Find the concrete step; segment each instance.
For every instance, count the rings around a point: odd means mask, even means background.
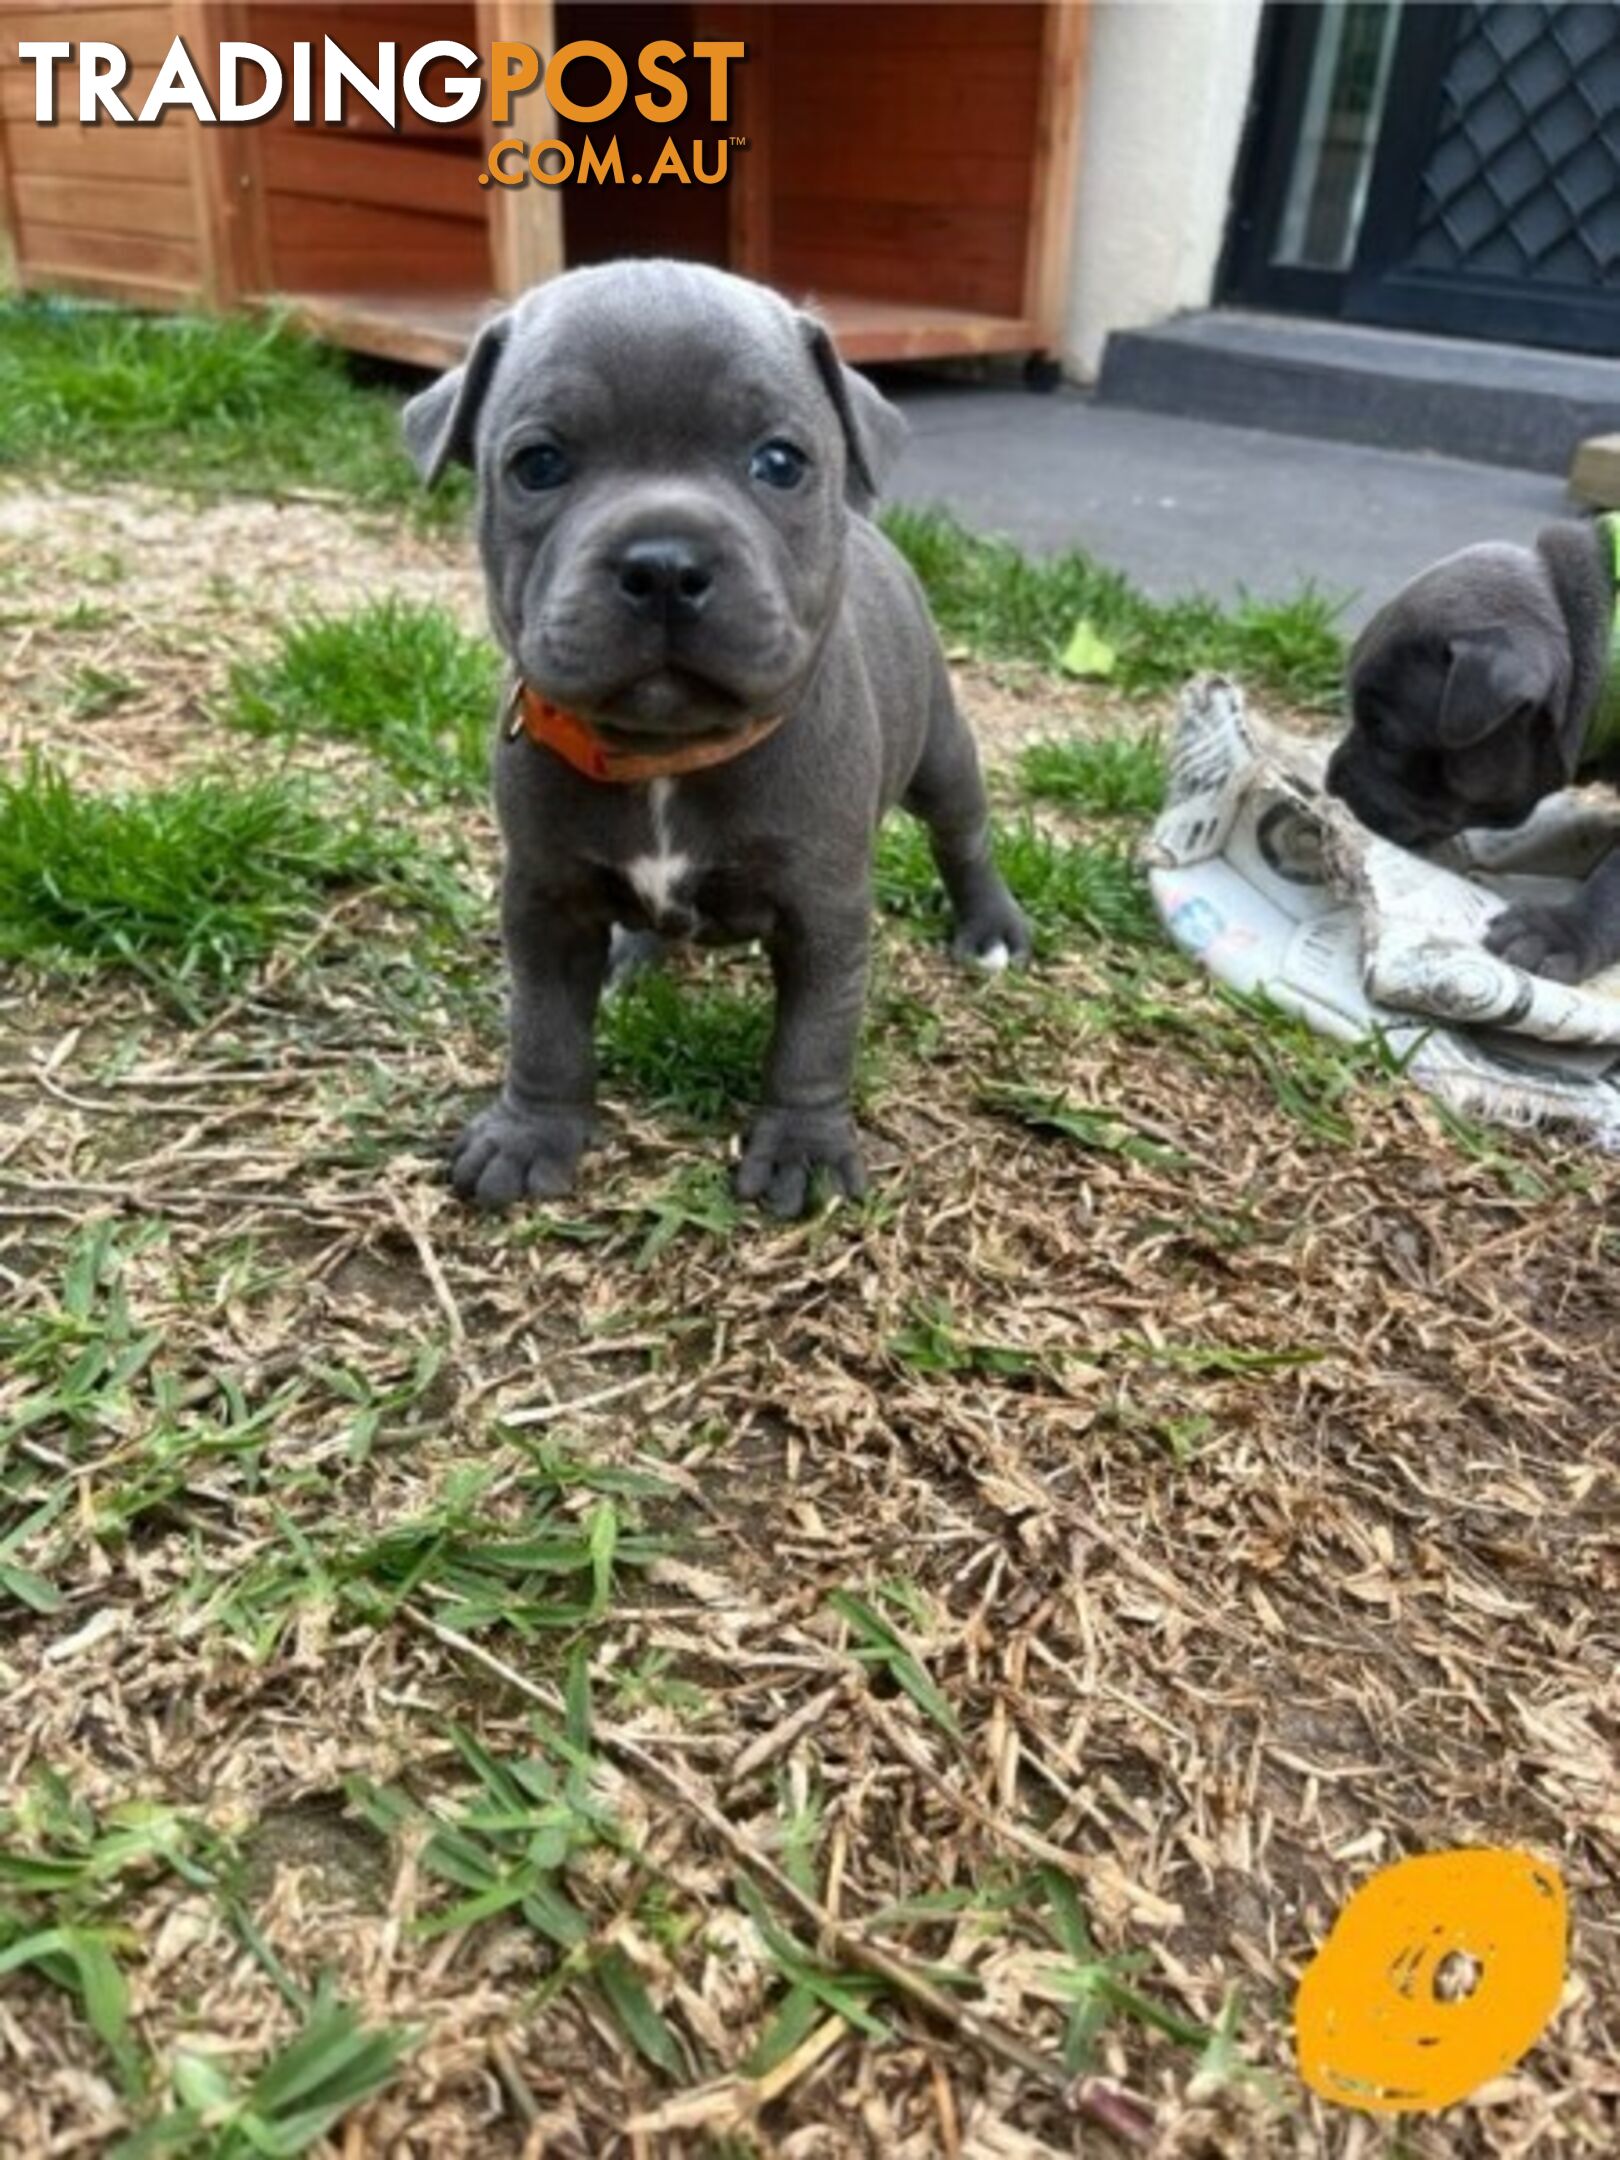
[[[1620,361],[1529,348],[1223,310],[1188,315],[1150,329],[1115,333],[1108,341],[1097,391],[1101,403],[1320,439],[1354,442],[1565,475],[1581,440],[1620,428]]]

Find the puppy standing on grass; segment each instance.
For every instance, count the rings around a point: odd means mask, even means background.
[[[1469,547],[1424,571],[1371,620],[1352,649],[1349,666],[1351,728],[1328,764],[1327,784],[1368,827],[1405,847],[1422,847],[1472,826],[1516,827],[1543,798],[1581,780],[1620,782],[1620,516],[1589,523],[1568,520],[1543,530],[1532,549],[1503,543]],[[1501,956],[1556,981],[1579,982],[1620,958],[1620,855],[1619,848],[1597,866],[1574,899],[1558,905],[1519,903],[1491,922],[1485,942]]]
[[[465,1128],[451,1158],[456,1191],[490,1209],[567,1190],[592,1128],[594,1016],[616,938],[623,959],[671,938],[765,943],[778,998],[760,1112],[744,1148],[736,1189],[784,1216],[804,1211],[818,1170],[851,1197],[866,1186],[849,1101],[869,950],[874,839],[884,811],[898,802],[925,820],[953,911],[956,955],[991,968],[1028,957],[1030,932],[991,858],[986,800],[976,753],[916,579],[867,516],[904,429],[897,413],[837,359],[825,329],[761,286],[699,265],[643,260],[572,272],[536,290],[478,334],[465,362],[407,405],[406,442],[429,484],[455,459],[477,471],[479,536],[494,630],[511,666],[507,713],[495,754],[495,797],[505,845],[503,934],[510,979],[510,1052],[502,1095]]]

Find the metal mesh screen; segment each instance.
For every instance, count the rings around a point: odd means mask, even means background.
[[[1408,269],[1613,295],[1620,294],[1620,4],[1615,0],[1589,0],[1585,5],[1484,4],[1467,7],[1445,78],[1442,114],[1424,171],[1422,204]]]

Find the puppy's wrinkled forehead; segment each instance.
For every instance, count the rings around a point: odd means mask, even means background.
[[[1357,650],[1369,654],[1381,643],[1400,639],[1412,644],[1426,642],[1442,650],[1450,640],[1480,633],[1509,621],[1541,629],[1557,629],[1560,619],[1555,593],[1540,564],[1523,549],[1506,543],[1482,543],[1466,548],[1428,567],[1374,617],[1357,642]]]
[[[1521,645],[1555,645],[1562,627],[1556,594],[1540,565],[1522,549],[1502,542],[1471,546],[1429,567],[1372,617],[1352,646],[1348,670],[1355,705],[1368,698],[1385,699],[1399,715],[1416,716],[1442,696],[1459,650],[1500,640],[1511,623]]]
[[[629,454],[644,454],[654,443],[697,447],[794,425],[822,439],[837,423],[796,313],[772,293],[692,266],[628,262],[573,275],[533,294],[520,308],[495,388],[489,420],[492,435],[532,420],[570,434],[616,437]]]

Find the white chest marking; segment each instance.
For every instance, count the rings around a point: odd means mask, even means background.
[[[674,847],[671,818],[675,781],[662,778],[649,783],[649,796],[653,837],[653,852],[631,859],[625,873],[655,924],[678,910],[678,889],[692,868],[689,858]]]

